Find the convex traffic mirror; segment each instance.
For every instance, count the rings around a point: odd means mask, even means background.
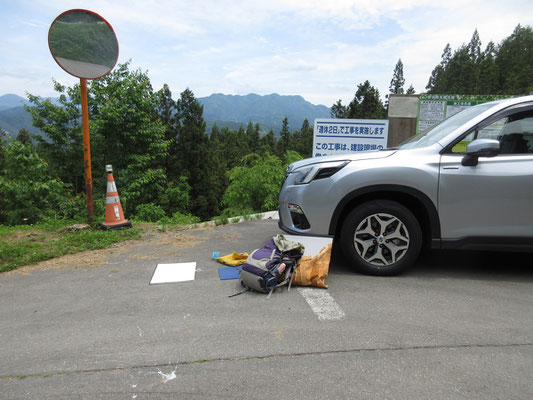
[[[51,25],[48,38],[49,46],[53,57],[60,67],[70,74],[80,78],[96,79],[109,73],[114,67],[118,58],[118,41],[110,24],[99,15],[90,11],[77,9],[67,11],[58,16]]]
[[[53,22],[49,30],[48,39],[49,47],[53,57],[60,67],[68,73],[80,78],[80,91],[82,118],[83,144],[84,163],[86,184],[86,195],[89,223],[94,217],[93,204],[92,173],[90,143],[87,84],[87,79],[97,79],[109,73],[114,67],[118,58],[118,41],[110,24],[98,14],[88,10],[74,9],[60,14]]]

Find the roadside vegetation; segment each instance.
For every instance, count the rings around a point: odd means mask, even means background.
[[[141,238],[140,232],[137,228],[121,230],[105,231],[98,228],[68,229],[76,222],[68,220],[46,220],[34,225],[0,226],[0,272],[6,272],[22,266],[47,260],[68,254],[72,254],[88,250],[102,249],[109,247],[113,244],[122,241]]]
[[[237,130],[215,126],[207,133],[201,105],[190,89],[184,90],[175,101],[168,85],[155,92],[146,72],[130,69],[129,62],[116,67],[108,76],[90,81],[88,88],[95,216],[104,216],[106,185],[105,165],[111,164],[126,218],[133,221],[146,221],[164,229],[174,229],[211,220],[217,225],[237,221],[236,216],[247,216],[275,209],[287,166],[298,159],[312,156],[313,131],[312,122],[305,120],[300,128],[291,130],[286,116],[279,135],[270,130],[266,132],[252,122]],[[107,247],[118,241],[141,237],[139,230],[101,231],[95,227],[77,232],[66,229],[72,222],[86,220],[86,205],[79,84],[69,87],[53,82],[59,97],[58,103],[28,94],[32,106],[27,107],[35,126],[45,133],[45,137],[33,136],[23,129],[14,140],[0,130],[0,273],[20,266],[83,250]],[[533,28],[518,25],[512,34],[498,45],[491,42],[483,50],[476,30],[470,42],[453,51],[448,44],[425,86],[429,93],[452,94],[526,94],[533,90]],[[358,85],[353,100],[345,106],[339,101],[331,106],[331,116],[337,118],[386,118],[386,108],[377,89],[367,80]],[[415,93],[412,84],[404,93],[403,63],[398,59],[389,90],[394,94]]]
[[[210,221],[200,222],[199,218],[189,215],[180,215],[176,214],[171,218],[166,216],[154,221],[136,218],[132,219],[133,228],[116,230],[102,230],[97,222],[90,225],[82,221],[46,219],[34,225],[20,225],[10,226],[0,225],[0,273],[10,271],[26,265],[30,265],[65,255],[78,253],[89,250],[95,250],[108,248],[119,242],[140,239],[145,235],[154,232],[165,232],[178,231],[203,227],[223,225],[261,219],[263,215],[262,213],[252,213],[230,218],[223,216],[213,217]]]

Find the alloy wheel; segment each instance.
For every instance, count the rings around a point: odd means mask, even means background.
[[[375,266],[388,266],[393,264],[400,260],[406,253],[409,247],[409,233],[404,223],[399,219],[391,214],[383,213],[377,213],[364,218],[355,230],[354,239],[354,245],[357,252],[363,260]]]

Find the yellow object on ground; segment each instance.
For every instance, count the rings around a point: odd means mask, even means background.
[[[248,257],[248,253],[242,253],[232,252],[234,253],[228,255],[216,258],[216,261],[223,264],[230,266],[238,266],[244,264]]]
[[[305,256],[300,259],[295,274],[292,284],[300,286],[311,286],[325,288],[329,287],[325,282],[328,275],[330,262],[331,258],[332,244],[330,244],[321,249],[321,251],[315,257]]]

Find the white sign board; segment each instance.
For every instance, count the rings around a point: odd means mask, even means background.
[[[389,124],[388,120],[362,119],[315,119],[314,126],[313,157],[359,152],[379,150],[387,147],[388,131]]]
[[[417,118],[418,114],[418,106],[419,100],[417,95],[401,95],[389,94],[388,117],[391,118]]]

